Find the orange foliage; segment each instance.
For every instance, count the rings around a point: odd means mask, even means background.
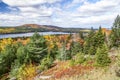
[[[107,28],[102,28],[102,32],[106,34],[108,37],[111,33],[111,30],[105,29]]]
[[[30,40],[30,38],[25,39],[25,40],[19,38],[15,41],[13,42],[15,43],[20,42],[24,45],[26,45]]]
[[[74,39],[70,38],[72,39],[68,38],[71,36],[67,34],[65,35],[54,36],[48,35],[44,36],[44,37],[47,41],[47,42],[49,49],[51,49],[55,47],[54,45],[57,45],[58,48],[61,48],[64,42],[65,44],[66,42],[66,49],[69,50],[71,45],[72,41],[79,42],[82,44],[84,43],[84,40],[81,39],[77,37],[72,38]]]

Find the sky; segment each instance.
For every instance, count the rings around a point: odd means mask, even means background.
[[[111,28],[112,24],[113,24],[114,20],[119,13],[120,15],[120,0],[0,0],[0,26],[16,26],[26,24],[33,24],[48,25],[52,25],[66,28],[70,27],[73,28],[77,27],[78,28],[88,28],[92,27],[97,28],[100,26],[107,28]]]

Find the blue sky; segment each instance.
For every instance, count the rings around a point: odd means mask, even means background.
[[[120,15],[120,0],[0,0],[0,26],[14,26],[26,24],[32,24],[49,25],[53,25],[61,27],[71,27],[88,28],[92,27],[97,28],[101,25],[103,27],[110,28],[112,25],[114,20],[119,13]]]

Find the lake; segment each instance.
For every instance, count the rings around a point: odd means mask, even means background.
[[[5,38],[10,38],[23,37],[29,37],[33,35],[34,33],[35,32],[32,32],[28,33],[23,33],[11,34],[0,34],[0,39]],[[70,33],[60,32],[37,32],[41,35],[48,35],[61,34],[68,34]]]

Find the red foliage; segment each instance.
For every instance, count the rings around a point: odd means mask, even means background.
[[[56,72],[54,77],[56,78],[60,78],[64,76],[73,76],[78,74],[82,74],[81,75],[85,73],[86,72],[91,71],[93,68],[93,66],[87,66],[77,65],[79,66],[74,66],[70,68],[69,68]]]

